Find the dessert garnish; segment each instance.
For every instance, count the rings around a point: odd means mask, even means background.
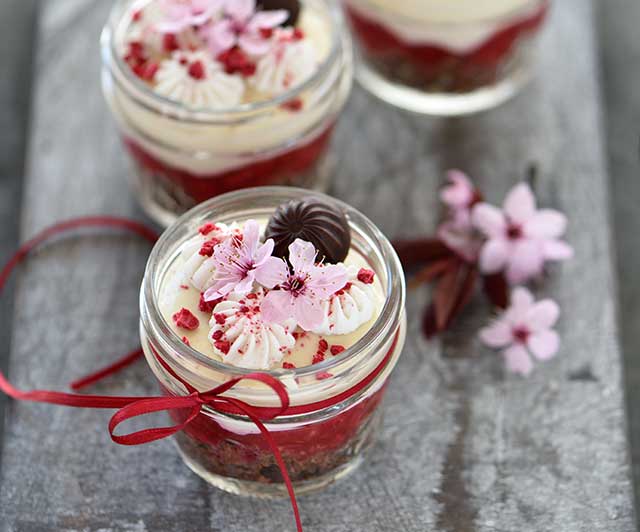
[[[285,257],[290,245],[298,238],[313,244],[318,251],[318,258],[327,263],[335,264],[344,261],[349,251],[351,243],[351,232],[348,221],[343,211],[313,198],[308,198],[300,200],[293,200],[278,207],[268,222],[264,237],[273,239],[275,243],[274,256]]]
[[[316,263],[317,251],[314,245],[310,242],[297,239],[289,247],[289,254],[288,259],[291,269],[285,261],[281,262],[282,266],[277,273],[277,283],[280,289],[270,291],[265,298],[261,306],[261,311],[266,322],[283,322],[292,318],[303,330],[312,330],[321,325],[326,313],[322,303],[327,300],[347,284],[347,272],[345,266],[340,264],[328,265]]]
[[[198,109],[220,109],[272,98],[300,84],[313,75],[318,67],[318,52],[314,43],[297,24],[301,8],[298,1],[214,0],[150,0],[136,10],[124,38],[123,47],[123,58],[137,77],[149,84],[154,91],[167,98]]]
[[[249,298],[233,293],[215,307],[210,323],[210,331],[209,338],[214,348],[226,363],[252,369],[270,368],[275,364],[281,362],[284,357],[295,344],[295,339],[291,333],[296,324],[292,322],[282,324],[265,322],[260,306],[264,299],[264,289],[258,288]]]
[[[441,198],[447,207],[447,216],[437,229],[437,237],[395,241],[394,245],[406,270],[421,267],[411,284],[434,283],[433,302],[428,305],[423,316],[423,333],[429,338],[447,329],[473,298],[478,278],[482,278],[484,291],[490,302],[498,309],[507,309],[497,323],[481,332],[482,341],[492,347],[509,347],[505,354],[508,369],[526,375],[532,367],[528,351],[541,360],[555,355],[559,343],[555,332],[548,330],[558,318],[557,305],[550,298],[534,305],[532,295],[521,286],[510,293],[509,288],[543,278],[546,261],[563,261],[572,257],[573,249],[561,239],[566,230],[567,220],[565,215],[553,209],[537,209],[536,200],[530,185],[524,182],[518,184],[508,193],[501,209],[481,201],[482,196],[467,176],[458,171],[451,171],[449,175],[449,183],[442,191]],[[514,325],[507,330],[507,323]]]

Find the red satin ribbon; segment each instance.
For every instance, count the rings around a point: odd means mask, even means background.
[[[0,390],[14,399],[83,408],[118,409],[108,422],[109,433],[114,442],[124,445],[140,445],[168,437],[182,430],[198,416],[203,406],[210,406],[214,411],[246,415],[258,428],[271,450],[282,474],[290,499],[298,532],[303,530],[295,493],[282,456],[276,443],[263,422],[284,415],[295,415],[312,412],[335,405],[351,397],[373,382],[392,357],[399,337],[397,333],[393,342],[384,358],[369,375],[353,387],[331,398],[306,405],[290,406],[288,392],[280,381],[265,373],[254,373],[233,379],[205,392],[200,392],[179,376],[152,347],[155,357],[165,370],[185,386],[188,396],[163,396],[139,397],[87,395],[44,390],[22,391],[15,388],[0,371]],[[35,247],[54,236],[80,228],[94,227],[120,228],[137,234],[153,243],[158,235],[144,225],[129,219],[114,217],[86,217],[74,219],[49,227],[21,246],[0,272],[0,292],[2,291],[10,275]],[[281,407],[255,407],[238,399],[222,395],[243,380],[253,380],[261,382],[271,388],[280,400]],[[189,414],[184,421],[174,426],[150,428],[123,435],[115,434],[117,426],[130,419],[156,412],[189,409]],[[109,366],[84,378],[73,382],[72,388],[79,389],[118,371],[139,359],[143,352],[138,349]]]

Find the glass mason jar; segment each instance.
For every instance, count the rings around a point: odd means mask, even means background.
[[[133,162],[133,184],[142,208],[156,221],[166,226],[191,207],[214,196],[238,189],[266,185],[293,185],[321,190],[326,188],[331,172],[331,162],[327,155],[330,138],[339,114],[350,92],[353,75],[352,45],[340,8],[328,0],[301,0],[305,7],[324,20],[331,31],[329,53],[312,77],[303,83],[270,100],[243,104],[224,110],[196,109],[160,96],[134,75],[121,56],[121,43],[134,7],[140,4],[134,0],[119,0],[114,7],[101,39],[103,65],[102,74],[103,92],[117,123],[125,147]]]
[[[550,7],[550,0],[342,0],[360,53],[356,74],[360,83],[376,96],[394,105],[414,112],[436,115],[462,115],[492,108],[512,97],[529,79],[532,72],[535,42]]]
[[[159,309],[159,295],[173,263],[179,256],[180,246],[197,232],[197,228],[207,221],[226,223],[268,218],[277,206],[292,199],[314,196],[345,210],[352,230],[352,248],[366,258],[382,283],[385,299],[379,318],[364,336],[341,354],[314,365],[292,369],[279,369],[265,372],[280,380],[287,388],[294,411],[264,423],[279,447],[297,493],[315,490],[332,482],[355,468],[376,437],[381,423],[381,403],[389,376],[399,358],[405,339],[406,329],[404,276],[398,257],[387,239],[365,216],[342,202],[319,193],[291,187],[260,187],[226,194],[203,203],[183,216],[163,234],[151,253],[141,291],[141,338],[147,361],[165,393],[169,395],[187,395],[185,387],[156,360],[159,354],[179,377],[200,391],[209,390],[229,380],[252,372],[210,358],[188,346],[173,331]],[[266,497],[287,495],[279,468],[270,448],[258,429],[246,416],[225,414],[204,406],[197,418],[175,437],[178,449],[185,462],[193,471],[212,484],[229,492]],[[242,381],[225,394],[257,407],[277,407],[280,403],[273,390],[251,381]],[[174,421],[181,422],[190,412],[173,413]]]

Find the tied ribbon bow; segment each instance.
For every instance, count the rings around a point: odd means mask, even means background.
[[[271,450],[282,474],[290,498],[298,532],[303,530],[294,490],[279,448],[263,422],[276,418],[289,409],[289,397],[283,384],[272,376],[262,373],[254,373],[230,380],[206,392],[200,392],[176,374],[170,366],[151,348],[154,355],[163,368],[181,382],[190,394],[183,396],[164,396],[140,397],[89,395],[42,390],[24,391],[15,388],[0,371],[0,390],[13,399],[82,408],[118,409],[111,418],[108,426],[112,441],[124,445],[140,445],[168,437],[186,428],[200,413],[204,405],[216,410],[232,409],[246,415],[258,428]],[[34,248],[54,236],[80,228],[91,227],[104,227],[124,229],[139,235],[153,243],[158,236],[145,226],[129,219],[114,217],[86,217],[74,219],[49,227],[21,246],[0,272],[0,293],[16,266],[22,262]],[[238,399],[222,395],[244,380],[252,380],[261,382],[273,390],[280,400],[280,408],[256,408]],[[184,421],[174,426],[150,428],[123,435],[115,434],[116,427],[130,419],[152,413],[188,409],[189,414]],[[131,363],[141,355],[142,350],[136,350],[117,363],[95,374],[74,383],[76,389],[95,381]]]

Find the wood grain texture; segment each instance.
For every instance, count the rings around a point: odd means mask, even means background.
[[[345,112],[333,146],[340,170],[332,192],[363,210],[391,237],[432,232],[438,216],[437,188],[445,169],[456,165],[476,176],[491,201],[498,201],[531,163],[539,168],[538,191],[543,204],[563,209],[571,219],[569,237],[579,258],[557,270],[539,293],[554,294],[562,304],[562,353],[525,381],[505,374],[499,357],[481,348],[472,333],[486,319],[487,309],[479,303],[443,341],[426,343],[419,333],[419,314],[428,294],[418,290],[409,298],[410,336],[389,390],[385,428],[367,464],[346,481],[301,501],[306,532],[388,531],[483,532],[575,531],[632,532],[634,525],[616,325],[608,214],[608,194],[603,145],[593,3],[583,0],[557,1],[542,47],[540,76],[523,94],[501,109],[470,118],[451,120],[418,119],[385,107],[357,89]],[[109,413],[71,410],[41,405],[10,405],[0,485],[0,531],[35,530],[90,531],[293,531],[289,503],[246,500],[215,491],[185,469],[168,440],[139,448],[121,448],[110,442],[105,426]],[[109,6],[87,0],[51,0],[43,5],[38,75],[23,222],[23,237],[54,221],[71,215],[100,212],[138,215],[125,186],[126,164],[98,87],[97,36]],[[137,292],[147,250],[144,244],[128,238],[94,237],[74,240],[43,250],[24,270],[19,280],[10,377],[22,387],[59,385],[136,344]],[[104,393],[144,394],[154,389],[150,374],[142,364],[100,387]]]
[[[640,224],[640,103],[636,89],[640,84],[640,44],[636,24],[640,17],[640,3],[630,0],[615,0],[605,5],[601,2],[598,19],[602,42],[607,44],[602,47],[602,69],[603,89],[607,112],[607,141],[610,182],[612,190],[613,220],[617,246],[617,268],[620,306],[622,350],[624,354],[628,417],[636,491],[636,508],[639,500],[640,478],[640,359],[638,355],[640,346],[640,284],[637,279],[640,268],[640,239],[638,235]]]

